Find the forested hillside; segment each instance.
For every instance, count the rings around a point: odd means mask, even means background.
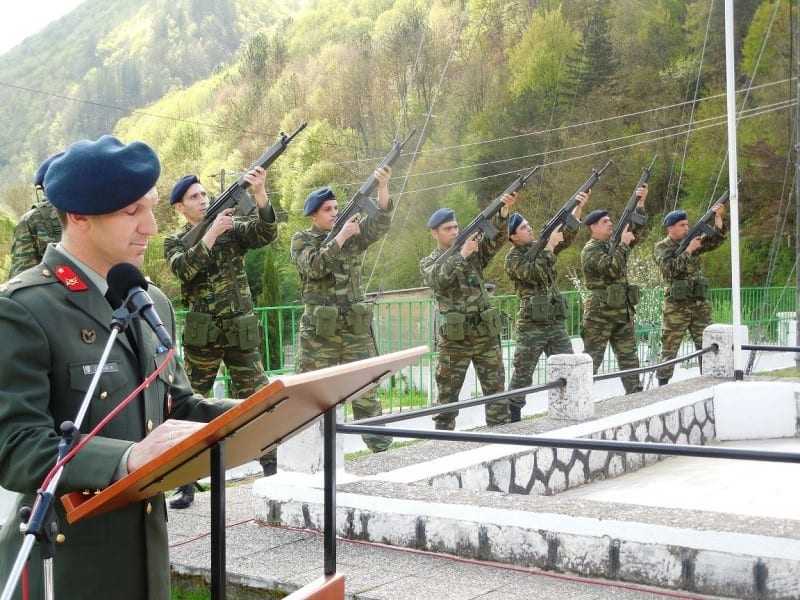
[[[28,121],[0,134],[0,153],[14,171],[31,170],[36,161],[76,137],[95,136],[109,128],[125,140],[142,139],[156,147],[165,165],[159,188],[164,199],[177,177],[196,171],[210,189],[217,192],[222,168],[229,180],[274,141],[276,134],[307,120],[310,125],[268,174],[272,199],[290,214],[277,244],[248,258],[253,281],[268,280],[262,301],[274,304],[296,300],[296,279],[288,259],[288,239],[306,223],[300,210],[306,193],[317,186],[331,183],[342,199],[352,193],[397,137],[416,127],[418,132],[395,170],[392,187],[397,208],[389,236],[374,246],[363,266],[369,289],[419,286],[418,261],[433,248],[424,223],[435,207],[452,206],[464,223],[523,169],[543,163],[542,177],[530,185],[519,208],[537,229],[595,168],[614,161],[592,196],[592,206],[619,212],[645,165],[658,153],[648,206],[653,225],[637,252],[641,283],[656,284],[650,256],[664,212],[680,205],[696,218],[727,187],[724,76],[723,1],[705,0],[319,0],[291,5],[284,2],[244,2],[100,2],[90,0],[71,16],[48,29],[50,39],[40,36],[0,59],[0,81],[23,78],[22,61],[38,65],[26,85],[53,90],[69,82],[69,92],[98,104],[73,103],[47,96],[4,102],[5,110],[26,112]],[[739,128],[743,278],[746,285],[785,284],[793,264],[793,219],[788,210],[792,171],[787,166],[793,113],[790,77],[790,0],[740,0],[736,1]],[[728,245],[706,260],[716,286],[729,284]],[[176,287],[161,261],[158,240],[147,257],[149,273],[172,293]],[[67,49],[88,68],[69,73],[66,67],[49,74],[46,63]],[[559,264],[565,288],[585,237],[583,233]],[[509,285],[502,271],[503,252],[490,266],[490,278],[507,291]],[[178,226],[167,202],[161,202],[159,219],[165,233]],[[94,45],[77,29],[90,16],[94,22]],[[104,102],[138,109],[123,120]],[[20,154],[6,151],[13,136],[21,140]],[[129,79],[124,65],[138,65]],[[90,47],[101,49],[89,61]]]

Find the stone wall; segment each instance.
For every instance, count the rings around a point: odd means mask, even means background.
[[[521,452],[447,473],[439,474],[426,480],[432,487],[496,491],[524,494],[538,494],[551,495],[588,482],[607,479],[640,469],[661,459],[659,455],[547,448],[537,448],[531,451]],[[713,397],[708,397],[682,407],[613,427],[596,431],[584,437],[606,440],[704,445],[715,437]],[[547,435],[561,437],[556,430]]]

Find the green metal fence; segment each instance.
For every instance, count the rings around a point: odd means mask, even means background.
[[[430,405],[435,395],[434,375],[437,358],[435,344],[436,312],[432,298],[410,300],[382,300],[375,305],[373,326],[378,350],[382,354],[426,344],[431,350],[411,366],[397,373],[381,386],[378,392],[385,411],[401,411]],[[750,328],[750,339],[762,343],[786,344],[789,331],[788,323],[796,309],[794,287],[742,288],[741,298],[743,323]],[[265,369],[270,377],[293,372],[299,352],[297,332],[303,309],[301,305],[256,307],[263,329],[263,358]],[[640,363],[644,365],[657,362],[660,354],[661,309],[663,304],[663,289],[643,289],[641,302],[637,308],[636,331]],[[492,298],[505,323],[500,334],[508,382],[512,368],[518,299],[516,295],[503,295]],[[731,291],[728,287],[711,290],[714,322],[731,323]],[[578,292],[565,292],[568,307],[566,325],[569,335],[575,339],[580,337],[581,300]],[[546,361],[542,358],[534,374],[534,384],[546,381]],[[617,369],[616,361],[609,349],[600,371],[609,372]],[[473,395],[481,394],[475,376],[468,376],[467,384]],[[681,356],[694,349],[688,337],[680,349]],[[181,338],[184,312],[178,312],[179,343]],[[217,380],[227,385],[227,374],[223,372]]]

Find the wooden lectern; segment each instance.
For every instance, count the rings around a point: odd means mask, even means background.
[[[326,512],[325,535],[326,543],[325,576],[316,584],[321,594],[315,594],[306,586],[304,594],[296,598],[343,598],[343,579],[335,574],[335,508],[331,509],[335,503],[335,405],[360,396],[374,388],[387,376],[412,363],[429,350],[423,346],[311,372],[279,377],[145,465],[95,495],[68,494],[61,497],[69,523],[105,513],[211,475],[211,593],[214,600],[225,600],[225,470],[259,458],[268,450],[298,433],[321,415],[325,415],[325,484]]]

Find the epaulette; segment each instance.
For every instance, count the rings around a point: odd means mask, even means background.
[[[8,281],[0,285],[0,292],[4,295],[9,296],[18,290],[41,285],[51,284],[57,282],[49,268],[41,264],[24,271]]]

